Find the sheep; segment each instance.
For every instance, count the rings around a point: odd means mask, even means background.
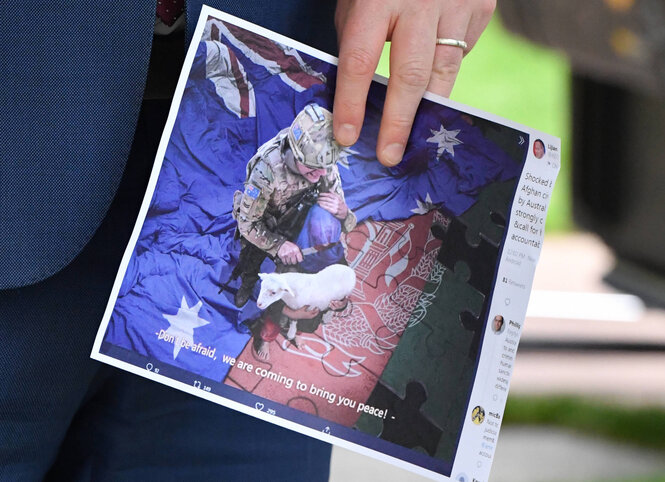
[[[260,273],[261,287],[256,305],[260,309],[265,309],[273,303],[281,299],[289,308],[296,310],[308,306],[322,311],[327,309],[332,300],[342,300],[350,295],[355,286],[356,278],[354,270],[346,265],[338,264],[333,264],[314,274],[298,273]]]

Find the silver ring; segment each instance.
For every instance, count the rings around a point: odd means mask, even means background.
[[[465,41],[461,40],[446,38],[437,38],[436,40],[436,44],[439,45],[443,45],[457,47],[461,48],[465,51],[468,47],[468,45]]]

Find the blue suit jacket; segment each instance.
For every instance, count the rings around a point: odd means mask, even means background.
[[[49,3],[28,0],[4,5],[0,41],[4,60],[0,68],[0,137],[0,289],[19,287],[43,280],[69,264],[88,242],[103,219],[115,194],[128,157],[142,100],[151,48],[156,1],[120,2],[77,1]],[[334,0],[315,1],[289,0],[271,2],[256,0],[210,0],[209,5],[332,53],[337,51],[333,24]],[[187,1],[188,34],[193,31],[202,1]]]

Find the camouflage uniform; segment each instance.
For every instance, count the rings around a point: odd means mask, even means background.
[[[256,283],[260,266],[267,255],[275,259],[280,248],[285,241],[293,241],[299,234],[309,209],[320,192],[332,192],[345,199],[337,164],[338,151],[328,151],[316,157],[315,149],[321,149],[322,142],[320,136],[329,131],[326,135],[332,136],[331,114],[317,106],[309,105],[299,114],[291,127],[282,130],[273,138],[260,147],[257,153],[247,164],[245,187],[244,191],[235,191],[232,214],[238,225],[237,233],[244,239],[237,268],[231,278],[242,276],[241,295],[236,295],[236,305],[242,306]],[[326,174],[313,184],[298,172],[295,155],[305,165],[311,168],[326,168]],[[305,122],[319,116],[319,124],[323,124],[322,110],[326,115],[325,131],[319,126],[319,138],[312,139],[307,129],[313,127]],[[356,217],[349,208],[346,218],[340,221],[344,232],[350,232],[356,225]],[[298,201],[308,195],[310,204]]]
[[[247,164],[247,176],[244,192],[237,191],[234,197],[233,215],[238,224],[238,230],[242,237],[274,258],[284,241],[294,239],[298,233],[281,234],[275,230],[280,218],[289,208],[289,202],[300,197],[306,190],[314,188],[321,192],[334,192],[344,199],[344,195],[337,165],[328,168],[326,174],[314,185],[297,172],[293,155],[288,147],[287,142],[286,129],[261,147],[258,152]],[[342,222],[342,230],[349,233],[356,225],[356,216],[349,210],[347,216]]]

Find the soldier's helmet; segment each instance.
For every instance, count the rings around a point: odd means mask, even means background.
[[[332,113],[317,104],[308,104],[295,118],[288,131],[288,137],[295,159],[311,169],[329,168],[337,162],[339,157],[340,146],[334,139],[332,127]]]

